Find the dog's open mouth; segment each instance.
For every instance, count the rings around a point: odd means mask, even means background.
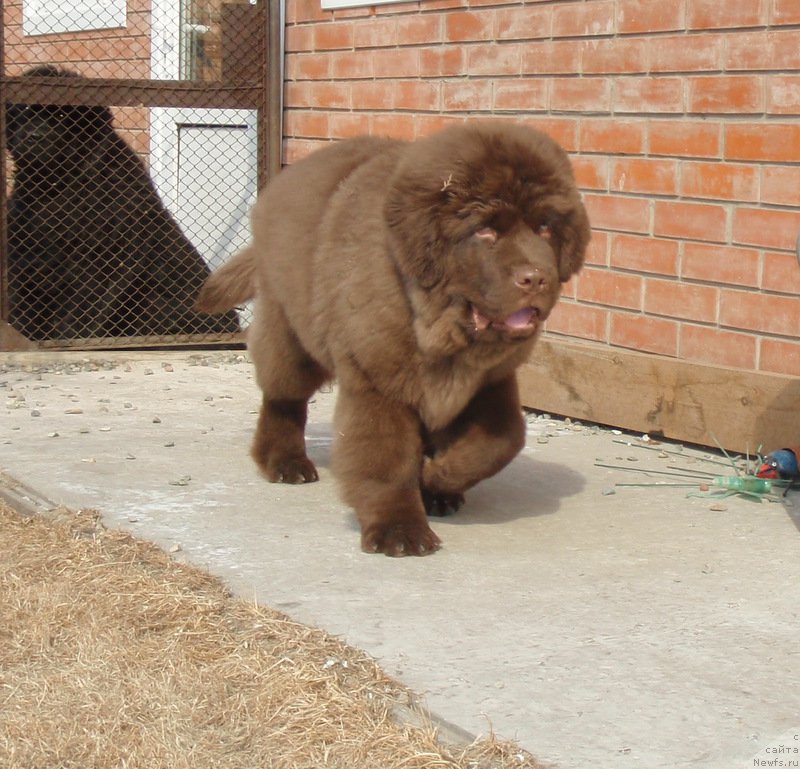
[[[491,318],[483,313],[475,306],[471,305],[473,323],[477,332],[484,331],[489,328],[510,333],[515,336],[522,336],[527,335],[535,330],[542,313],[535,307],[525,307],[502,319]]]

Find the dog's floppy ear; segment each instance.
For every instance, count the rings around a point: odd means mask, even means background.
[[[391,253],[401,272],[424,288],[432,287],[444,278],[444,264],[445,238],[441,228],[441,212],[443,203],[449,196],[444,184],[431,185],[430,179],[421,178],[415,174],[398,174],[391,183],[384,208],[384,214],[389,230]]]
[[[562,283],[568,281],[572,275],[579,271],[584,262],[585,254],[591,235],[590,225],[587,213],[581,201],[577,200],[571,209],[561,229],[560,235],[558,265],[559,278]]]

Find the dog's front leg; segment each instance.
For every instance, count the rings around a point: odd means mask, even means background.
[[[517,455],[525,444],[525,422],[522,414],[516,377],[512,375],[505,379],[487,386],[477,393],[461,414],[445,429],[432,433],[429,439],[432,456],[426,457],[422,472],[422,486],[429,512],[433,514],[444,514],[447,507],[457,509],[463,499],[463,493],[478,482],[497,473]]]
[[[360,522],[362,551],[373,553],[380,552],[390,556],[426,555],[440,548],[440,540],[428,525],[420,489],[420,470],[422,459],[422,447],[419,420],[411,410],[402,404],[383,397],[372,389],[350,388],[343,384],[338,395],[335,419],[336,434],[332,468],[341,486],[343,499],[354,508]]]

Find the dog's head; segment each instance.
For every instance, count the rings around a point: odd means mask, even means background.
[[[581,267],[590,236],[589,222],[565,151],[542,132],[516,124],[489,122],[454,127],[407,147],[390,184],[385,212],[390,231],[394,257],[402,274],[426,290],[441,291],[464,304],[466,317],[477,337],[522,339],[531,336],[552,310],[563,284]]]
[[[95,146],[99,137],[112,131],[112,116],[110,110],[103,106],[60,105],[35,103],[27,104],[8,104],[6,119],[6,140],[9,151],[18,167],[23,166],[27,169],[45,169],[57,179],[60,174],[73,172],[84,164],[91,147]],[[41,65],[26,71],[22,76],[28,78],[58,78],[66,82],[73,83],[84,80],[79,74],[51,65]]]

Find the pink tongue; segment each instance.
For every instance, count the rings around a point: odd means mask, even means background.
[[[521,329],[529,326],[537,312],[535,308],[527,307],[519,310],[501,321],[494,321],[480,312],[477,308],[473,307],[473,318],[477,330],[481,331],[491,326],[495,328]]]
[[[520,310],[507,317],[504,322],[505,325],[510,328],[515,329],[523,328],[529,325],[532,319],[534,312],[534,308],[527,307]]]

